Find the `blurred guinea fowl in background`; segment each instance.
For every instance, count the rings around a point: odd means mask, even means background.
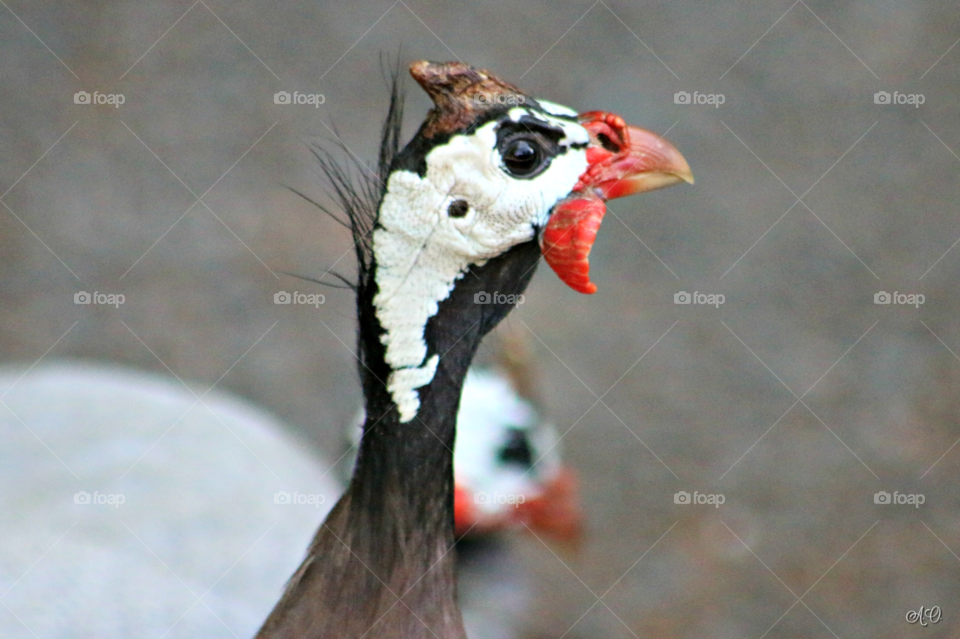
[[[0,540],[0,635],[6,639],[131,638],[232,638],[253,635],[303,554],[301,549],[343,490],[324,464],[275,419],[254,405],[222,392],[188,388],[171,378],[109,365],[63,362],[0,371]]]
[[[517,530],[568,553],[579,549],[583,526],[576,472],[562,463],[560,439],[540,398],[541,382],[525,331],[506,321],[495,331],[496,355],[491,365],[474,367],[467,373],[457,421],[457,438],[454,450],[454,506],[456,533],[461,538],[457,546],[458,595],[469,639],[502,639],[522,637],[534,588],[517,550],[517,538],[507,533]]]
[[[64,362],[0,371],[0,395],[6,407],[0,413],[0,506],[5,514],[0,525],[0,629],[2,637],[223,637],[252,636],[301,558],[301,549],[343,490],[326,463],[289,435],[289,429],[257,407],[225,393],[186,388],[174,379],[114,366]],[[457,529],[466,538],[458,545],[461,601],[468,633],[472,639],[505,639],[518,636],[530,586],[502,532],[526,527],[537,536],[571,546],[580,538],[581,519],[574,474],[561,464],[556,432],[536,406],[532,368],[522,344],[510,337],[502,338],[498,366],[473,370],[467,377],[459,418],[459,435],[455,453]]]

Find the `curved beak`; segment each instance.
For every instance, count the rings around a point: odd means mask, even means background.
[[[596,111],[580,114],[580,124],[589,131],[591,140],[587,150],[588,168],[581,176],[570,195],[556,205],[540,239],[542,251],[546,261],[564,282],[579,292],[590,294],[598,290],[589,278],[589,253],[606,209],[604,202],[609,199],[633,195],[685,182],[692,184],[694,180],[689,165],[677,149],[661,136],[641,128],[628,125],[618,115]]]
[[[660,135],[638,127],[628,125],[617,115],[601,112],[590,112],[579,115],[581,124],[590,132],[591,142],[587,151],[588,169],[581,177],[575,191],[592,188],[601,199],[605,200],[637,194],[685,182],[693,184],[694,179],[687,161],[674,146]]]

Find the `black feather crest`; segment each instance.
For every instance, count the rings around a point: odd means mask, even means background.
[[[401,58],[398,54],[395,65],[382,60],[381,67],[390,95],[388,110],[381,130],[380,144],[376,168],[372,169],[360,161],[336,133],[332,146],[313,144],[308,147],[319,163],[320,172],[326,183],[327,193],[342,209],[345,219],[322,204],[292,189],[351,232],[357,264],[357,279],[352,283],[339,274],[330,273],[355,291],[358,321],[357,352],[360,376],[366,397],[370,395],[372,386],[384,386],[387,374],[380,337],[381,329],[373,302],[376,292],[373,234],[378,224],[379,207],[386,190],[386,185],[399,154],[404,102]]]
[[[351,231],[357,260],[358,278],[355,289],[359,293],[366,288],[373,264],[373,231],[377,224],[378,210],[394,160],[399,153],[404,101],[401,76],[400,58],[392,68],[384,68],[384,74],[390,93],[388,111],[382,127],[378,160],[375,171],[362,162],[347,146],[334,130],[335,138],[332,149],[320,144],[310,144],[309,149],[319,163],[320,172],[325,179],[329,195],[337,202],[346,216],[345,220],[326,207],[296,190],[291,190],[313,204],[337,222]]]

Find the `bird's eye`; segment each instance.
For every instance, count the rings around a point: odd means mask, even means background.
[[[533,463],[533,455],[528,438],[524,430],[515,427],[507,428],[507,436],[506,441],[498,453],[499,461],[503,464],[515,464],[525,468],[530,468]]]
[[[530,137],[517,137],[506,141],[502,146],[501,153],[506,171],[516,177],[532,177],[545,169],[548,163],[543,148],[537,139]]]

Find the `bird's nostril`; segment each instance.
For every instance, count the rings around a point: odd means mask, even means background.
[[[448,208],[448,216],[455,218],[462,218],[468,213],[469,205],[465,200],[459,199],[451,203]]]
[[[604,133],[599,133],[597,136],[598,140],[605,150],[615,153],[619,152],[620,148],[611,138]]]

